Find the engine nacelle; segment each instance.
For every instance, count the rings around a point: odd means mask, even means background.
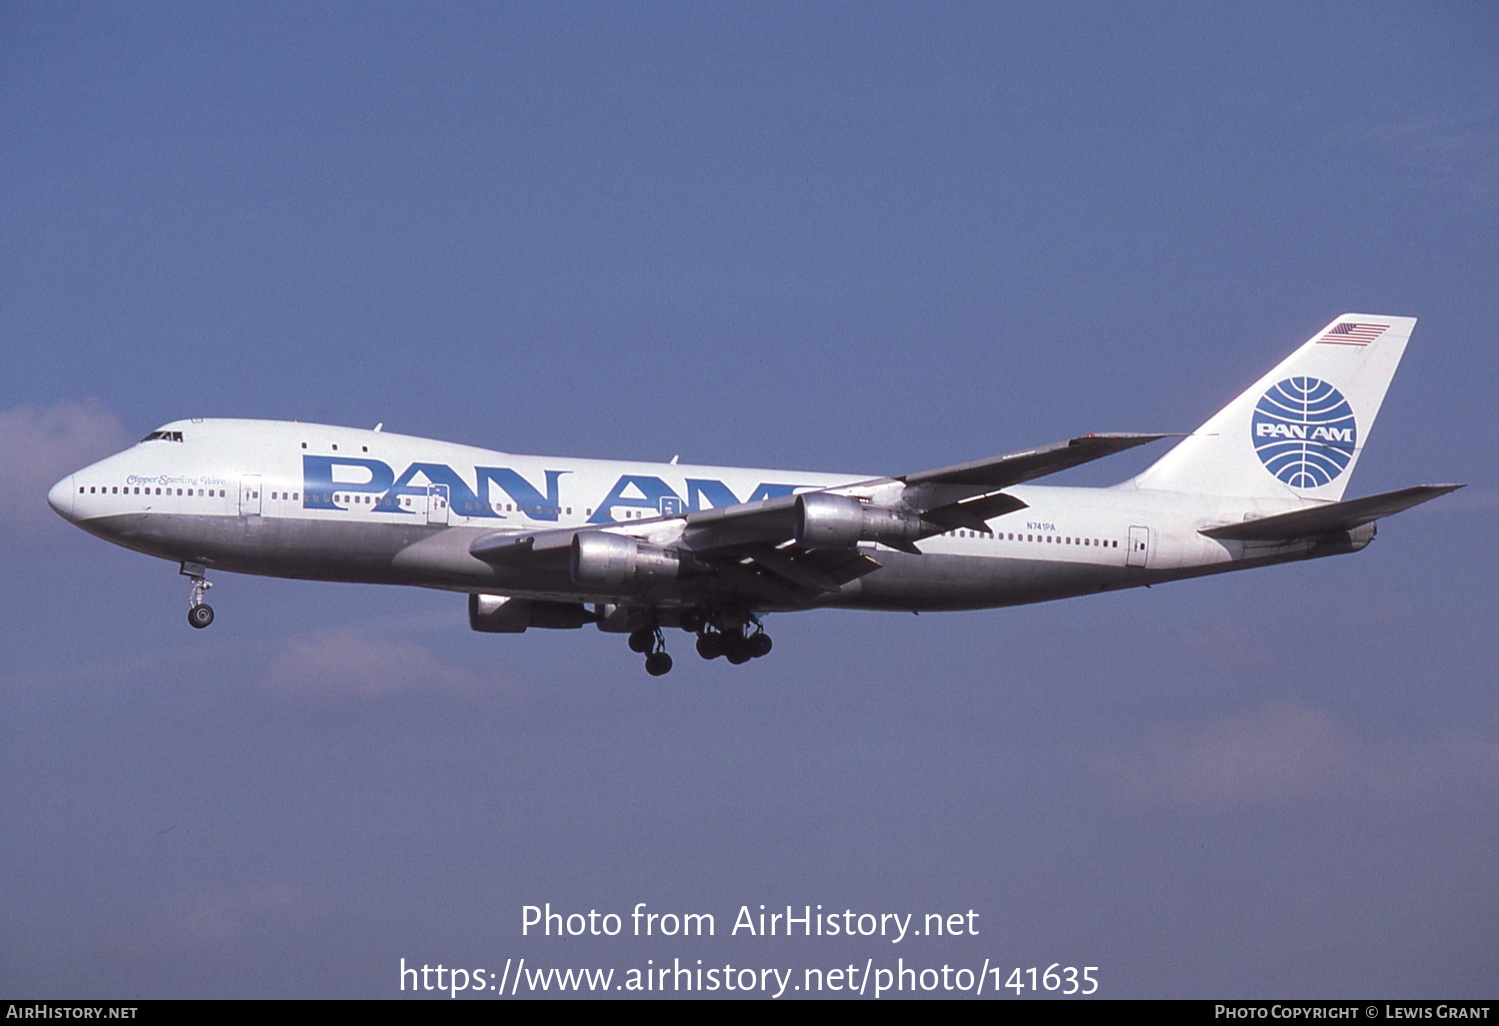
[[[821,493],[811,493],[797,496],[794,537],[798,544],[811,548],[850,548],[860,541],[876,541],[898,548],[906,548],[928,533],[918,514],[886,507],[866,506],[853,497]]]
[[[616,534],[595,531],[580,532],[573,537],[570,553],[570,574],[573,582],[580,585],[603,588],[644,586],[656,580],[677,578],[682,572],[682,564],[678,554],[673,551],[640,543],[636,539]]]
[[[489,633],[522,633],[530,627],[550,629],[576,629],[596,619],[581,603],[552,602],[482,594],[469,594],[469,619],[472,630]]]
[[[468,603],[470,627],[476,631],[494,633],[522,633],[530,626],[530,601],[497,595],[470,594]]]

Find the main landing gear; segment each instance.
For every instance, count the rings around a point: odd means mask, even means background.
[[[696,650],[704,659],[712,660],[721,656],[735,666],[766,655],[772,650],[772,641],[757,617],[750,613],[735,611],[688,609],[681,614],[678,622],[683,629],[697,635]],[[666,652],[663,633],[656,623],[648,621],[646,625],[631,632],[628,637],[630,650],[646,655],[645,668],[651,676],[662,676],[671,670],[673,663],[671,656]]]
[[[740,631],[736,632],[706,631],[699,634],[696,644],[697,653],[704,659],[711,660],[722,656],[733,665],[740,665],[752,659],[766,656],[772,650],[772,638],[757,624],[752,632]]]
[[[653,676],[661,676],[669,672],[673,665],[673,660],[665,650],[664,637],[659,627],[641,627],[629,635],[628,643],[631,650],[646,655],[645,667],[648,673]]]
[[[766,656],[772,650],[772,641],[757,618],[750,614],[737,615],[725,614],[709,616],[694,612],[682,618],[683,628],[697,632],[696,650],[703,659],[711,660],[722,656],[733,665],[740,665],[752,659]]]
[[[183,562],[179,573],[189,577],[191,586],[190,595],[190,607],[188,611],[188,622],[193,628],[200,629],[205,628],[213,622],[215,614],[211,606],[204,602],[204,594],[213,585],[205,578],[206,568],[200,564]]]

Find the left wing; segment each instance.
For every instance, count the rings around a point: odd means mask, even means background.
[[[909,485],[923,487],[947,485],[992,488],[1005,487],[1050,474],[1174,435],[1158,433],[1108,433],[1085,435],[1045,446],[905,475],[899,478]]]
[[[1113,433],[1084,435],[1050,445],[906,475],[897,479],[905,484],[900,500],[946,530],[963,525],[985,533],[990,529],[982,521],[1022,507],[992,502],[993,512],[988,504],[1003,488],[1054,473],[1170,436],[1165,434]]]
[[[717,574],[728,588],[782,605],[805,605],[882,566],[877,559],[857,547],[861,540],[920,555],[916,542],[961,527],[989,534],[988,520],[1026,507],[1003,489],[1169,436],[1165,434],[1090,434],[1046,446],[894,477],[878,478],[820,490],[614,525],[482,536],[470,545],[471,555],[496,565],[558,570],[569,568],[575,577],[590,551],[618,550],[631,544],[630,566],[638,556],[648,560],[667,554],[678,562],[678,570]],[[677,540],[663,546],[642,541],[674,520],[682,522]],[[622,540],[603,543],[584,539],[602,532]]]

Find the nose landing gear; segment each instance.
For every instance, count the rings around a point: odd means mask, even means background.
[[[201,564],[182,562],[180,573],[190,578],[190,607],[187,615],[189,624],[196,629],[207,628],[214,620],[214,611],[204,600],[205,593],[213,585],[205,578],[206,568]]]

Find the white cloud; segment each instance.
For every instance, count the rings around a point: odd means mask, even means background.
[[[232,942],[248,930],[253,931],[280,926],[294,914],[303,897],[302,890],[285,884],[269,884],[249,887],[233,892],[216,891],[179,895],[169,902],[151,932],[170,946],[193,949]]]
[[[197,891],[181,891],[166,897],[149,910],[121,922],[103,925],[101,935],[102,955],[115,965],[124,965],[156,953],[175,959],[186,953],[196,957],[212,951],[232,951],[249,939],[279,934],[306,917],[308,896],[303,889],[284,883],[275,882],[231,888],[213,888]]]
[[[73,471],[127,446],[132,440],[118,415],[95,400],[77,401],[64,400],[46,408],[24,406],[0,413],[0,474],[8,483],[0,492],[0,512],[8,526],[26,529],[60,522],[46,503],[46,494],[53,484]]]
[[[1104,758],[1100,765],[1116,792],[1137,800],[1211,806],[1260,803],[1338,795],[1370,794],[1382,797],[1419,797],[1476,787],[1488,789],[1499,787],[1499,742],[1468,729],[1425,743],[1363,740],[1324,713],[1293,703],[1275,703],[1241,716],[1158,731],[1135,749]]]
[[[348,698],[371,698],[409,692],[442,692],[474,697],[499,691],[510,692],[508,686],[485,680],[467,669],[442,663],[429,650],[413,641],[343,632],[293,639],[271,662],[264,682],[270,689],[288,695],[327,699]]]

